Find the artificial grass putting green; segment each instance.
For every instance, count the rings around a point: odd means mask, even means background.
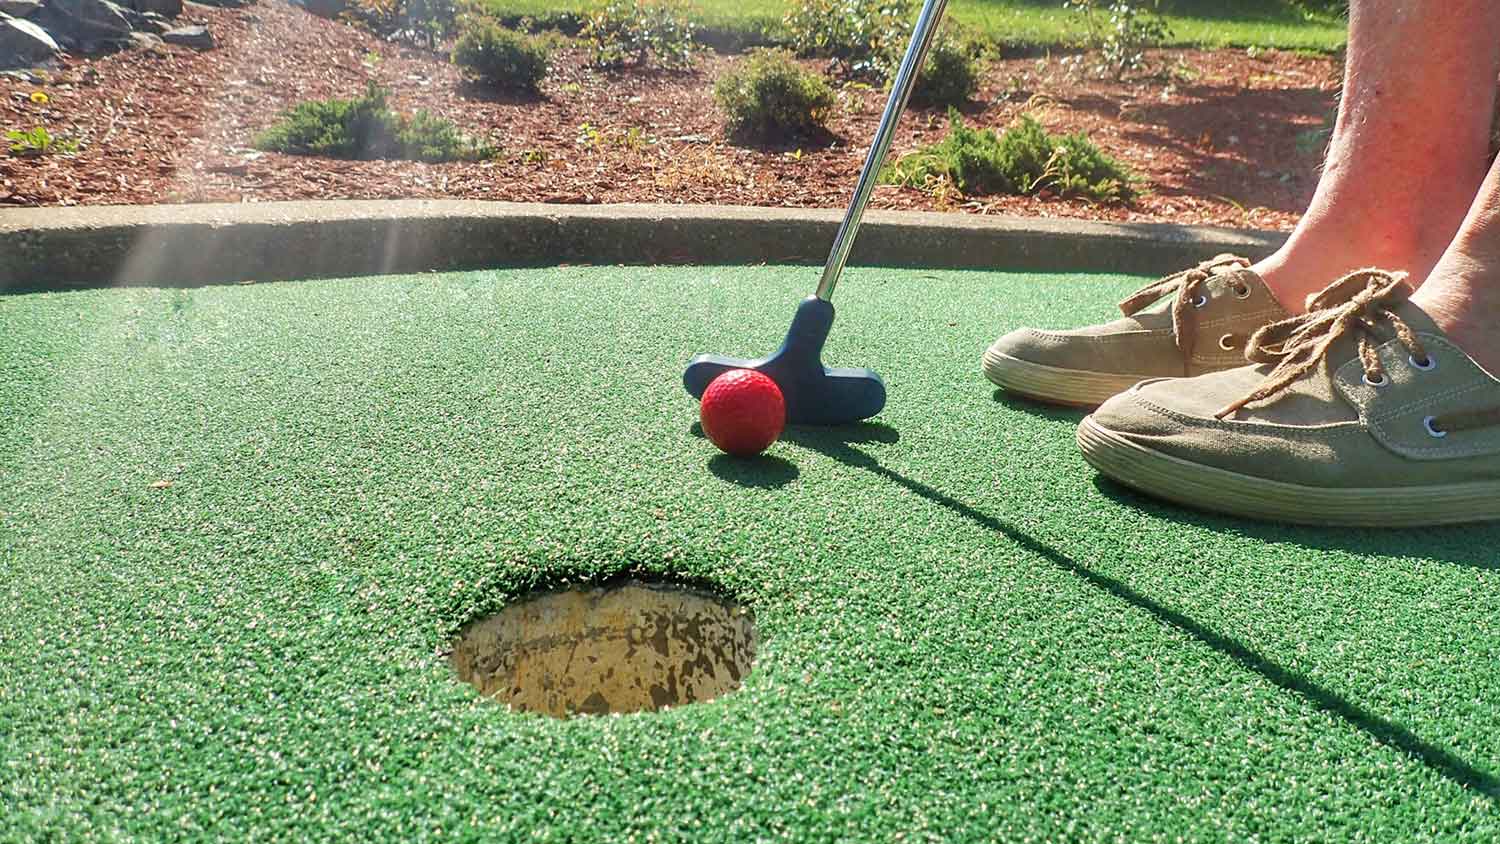
[[[696,412],[678,380],[693,353],[756,354],[772,350],[817,271],[804,268],[560,268],[171,290],[131,289],[0,297],[0,839],[22,841],[210,838],[332,840],[1494,841],[1500,830],[1500,528],[1388,532],[1282,528],[1186,513],[1099,482],[1072,445],[1076,414],[1001,400],[978,373],[978,355],[993,336],[1016,325],[1064,326],[1105,317],[1134,279],[852,269],[843,281],[828,361],[881,370],[892,400],[875,424],[843,430],[794,430],[758,462],[725,459],[691,431]],[[459,626],[529,588],[629,572],[710,583],[754,605],[761,636],[758,663],[741,691],[712,703],[652,714],[562,721],[507,712],[454,680],[440,653]]]

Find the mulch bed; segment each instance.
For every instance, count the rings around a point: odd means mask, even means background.
[[[319,18],[278,0],[234,10],[188,4],[181,22],[208,24],[220,47],[203,53],[175,46],[132,50],[96,58],[66,58],[41,86],[0,76],[0,128],[42,126],[85,143],[77,156],[0,157],[0,204],[25,206],[353,198],[459,198],[567,203],[665,202],[808,207],[844,207],[884,103],[881,91],[846,85],[826,138],[772,148],[738,145],[726,136],[711,94],[713,80],[737,58],[704,53],[691,73],[594,72],[575,48],[560,51],[541,98],[516,98],[477,91],[441,56],[395,46],[349,26]],[[1334,105],[1337,82],[1331,59],[1280,52],[1173,50],[1152,57],[1171,72],[1123,83],[1071,77],[1059,57],[1012,58],[989,63],[981,90],[964,117],[971,125],[1002,127],[1028,110],[1052,131],[1082,131],[1145,178],[1150,192],[1130,205],[1101,205],[1052,197],[935,198],[915,189],[881,187],[873,207],[1286,229],[1295,222],[1315,186],[1319,156],[1297,137],[1320,126]],[[354,162],[263,153],[251,149],[253,137],[298,100],[359,94],[371,80],[388,89],[394,109],[438,113],[504,151],[496,160],[474,163]],[[940,139],[948,125],[940,109],[911,109],[894,142],[898,153]],[[45,105],[28,98],[37,89],[50,95]]]

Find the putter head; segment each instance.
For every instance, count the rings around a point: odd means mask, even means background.
[[[755,369],[773,379],[781,390],[786,404],[787,425],[838,425],[851,423],[874,416],[882,410],[886,399],[885,385],[879,375],[869,369],[824,367],[820,355],[834,318],[834,310],[831,302],[812,296],[801,302],[781,348],[769,357],[754,360],[712,355],[699,355],[691,360],[684,374],[684,385],[693,398],[700,398],[710,382],[724,372],[733,369]]]

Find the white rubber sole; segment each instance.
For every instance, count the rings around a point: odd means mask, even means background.
[[[988,380],[1009,392],[1039,401],[1093,409],[1111,397],[1152,376],[1146,375],[1121,375],[1057,368],[1025,361],[999,352],[992,345],[983,355],[983,371]]]
[[[1285,483],[1198,464],[1144,447],[1096,423],[1091,415],[1080,422],[1076,440],[1086,460],[1104,475],[1142,492],[1192,508],[1269,521],[1315,525],[1365,527],[1411,527],[1500,520],[1500,480],[1436,486],[1361,488],[1324,488]]]

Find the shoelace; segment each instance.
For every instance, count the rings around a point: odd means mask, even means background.
[[[1253,334],[1246,347],[1246,357],[1250,362],[1276,365],[1258,388],[1215,414],[1221,420],[1252,403],[1275,397],[1317,366],[1337,340],[1352,331],[1358,333],[1358,351],[1367,384],[1388,384],[1385,368],[1374,348],[1384,340],[1376,330],[1380,322],[1388,323],[1417,366],[1429,367],[1432,361],[1414,330],[1391,309],[1413,293],[1404,274],[1372,269],[1354,271],[1307,299],[1307,313],[1266,325]],[[1500,407],[1483,410],[1458,412],[1428,418],[1425,423],[1433,437],[1445,436],[1447,432],[1500,425]]]
[[[1171,306],[1171,314],[1175,342],[1184,357],[1184,367],[1191,358],[1193,347],[1193,333],[1185,329],[1188,315],[1202,304],[1197,302],[1202,286],[1222,268],[1246,268],[1251,265],[1247,259],[1227,254],[1221,254],[1194,267],[1148,284],[1129,296],[1118,305],[1125,316],[1133,316],[1149,305],[1170,294],[1176,294]]]

